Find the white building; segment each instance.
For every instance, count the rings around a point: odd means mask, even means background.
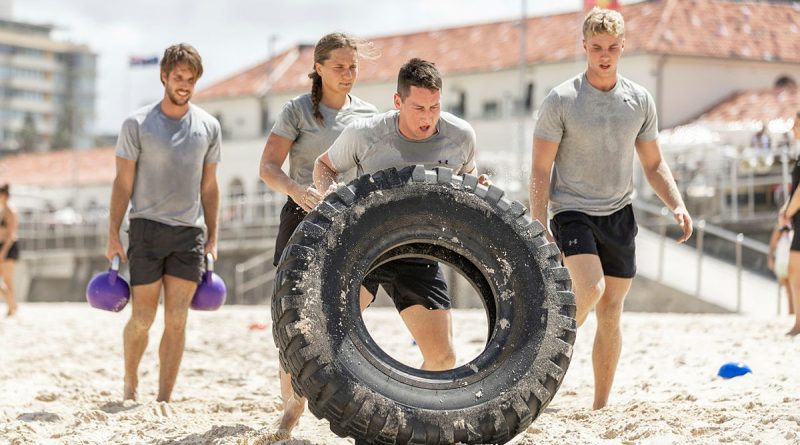
[[[586,62],[580,59],[579,30],[583,13],[573,13],[529,18],[526,22],[525,61],[522,78],[518,69],[521,31],[516,20],[370,38],[382,57],[361,63],[359,80],[354,93],[384,110],[391,109],[397,69],[412,56],[435,61],[445,75],[443,100],[446,109],[466,118],[476,129],[479,147],[479,166],[493,170],[496,183],[524,200],[535,110],[552,87],[583,70]],[[722,0],[652,0],[621,7],[627,23],[626,49],[620,67],[622,74],[647,87],[657,101],[662,129],[691,121],[733,97],[747,96],[747,90],[770,89],[778,79],[796,74],[800,66],[800,7],[782,2],[738,2]],[[288,99],[311,90],[307,75],[312,69],[313,46],[299,44],[265,61],[204,88],[196,93],[194,102],[218,117],[224,127],[223,160],[218,170],[223,202],[245,196],[256,197],[269,193],[258,176],[258,163],[273,120]],[[0,182],[8,181],[23,187],[28,183],[32,194],[52,196],[48,203],[55,208],[68,204],[78,209],[107,204],[112,176],[99,173],[113,170],[113,149],[106,149],[102,155],[79,157],[103,164],[61,164],[48,179],[34,180],[11,159],[0,161]],[[21,164],[42,162],[35,155]],[[754,113],[759,113],[759,104],[753,104]],[[792,116],[764,116],[769,119]]]
[[[370,38],[383,55],[375,61],[362,61],[355,94],[384,110],[391,108],[398,68],[412,56],[435,61],[444,74],[443,108],[467,119],[477,129],[480,165],[491,169],[505,189],[519,192],[527,179],[534,111],[551,88],[585,69],[579,35],[583,12],[527,18],[524,29],[516,20]],[[647,88],[656,99],[662,129],[688,122],[738,91],[771,87],[779,78],[794,75],[800,66],[800,9],[795,2],[738,2],[722,0],[652,0],[621,7],[626,20],[626,45],[620,68],[622,74]],[[220,118],[228,137],[228,159],[241,156],[230,152],[241,146],[249,162],[257,159],[274,118],[288,99],[311,90],[307,73],[312,70],[313,45],[297,45],[266,61],[201,90],[194,101]],[[524,69],[519,71],[521,47],[524,52]]]

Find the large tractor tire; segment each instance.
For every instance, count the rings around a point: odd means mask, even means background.
[[[479,185],[474,175],[454,175],[449,168],[427,170],[421,165],[398,170],[390,169],[361,177],[329,194],[305,219],[292,236],[278,267],[272,299],[273,332],[282,365],[293,377],[294,389],[306,397],[312,414],[329,421],[331,430],[338,435],[354,437],[359,444],[418,444],[423,445],[504,443],[525,430],[553,398],[569,365],[576,331],[575,302],[568,271],[560,265],[560,252],[545,238],[543,225],[527,216],[525,206],[505,198],[500,187]],[[423,257],[449,264],[470,280],[482,299],[491,330],[484,351],[468,363],[448,371],[425,371],[404,365],[381,350],[365,328],[359,309],[359,287],[364,277],[374,268],[396,258]]]

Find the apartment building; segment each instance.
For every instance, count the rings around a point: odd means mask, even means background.
[[[0,154],[48,150],[54,148],[83,148],[92,146],[91,135],[95,112],[96,55],[87,46],[53,39],[51,33],[53,26],[34,24],[11,20],[7,18],[0,18]]]

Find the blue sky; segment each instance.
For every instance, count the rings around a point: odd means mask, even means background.
[[[55,37],[89,45],[99,56],[98,67],[96,132],[116,134],[122,121],[134,108],[159,99],[163,92],[156,67],[128,68],[128,56],[160,55],[167,46],[184,40],[197,47],[204,59],[205,73],[198,87],[202,87],[261,61],[268,57],[270,36],[277,36],[272,46],[276,52],[299,42],[312,43],[325,33],[340,30],[364,37],[401,33],[434,28],[518,18],[522,13],[522,0],[342,0],[334,2],[314,0],[230,0],[226,1],[194,0],[141,0],[134,2],[115,2],[103,0],[15,0],[13,7],[13,19],[56,25]],[[583,3],[578,0],[551,1],[527,0],[527,11],[530,16],[577,10]]]

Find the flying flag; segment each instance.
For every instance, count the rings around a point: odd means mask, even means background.
[[[618,9],[620,5],[618,0],[584,0],[584,10],[588,11],[595,7],[603,9]]]
[[[139,66],[154,65],[159,63],[159,59],[158,56],[129,56],[129,66]]]

